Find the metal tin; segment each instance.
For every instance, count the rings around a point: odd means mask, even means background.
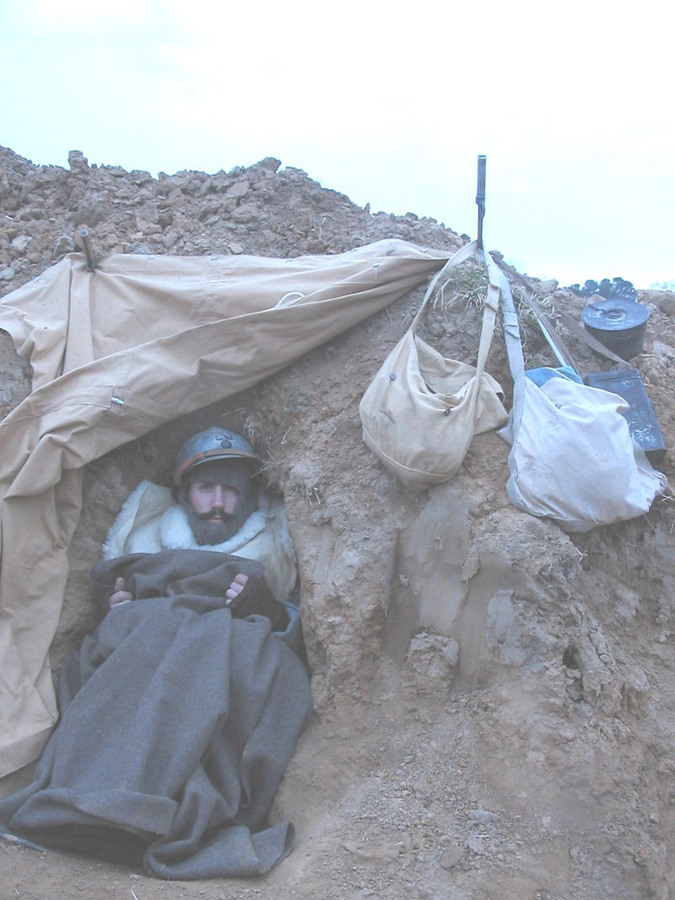
[[[636,368],[630,368],[589,374],[584,379],[585,384],[620,395],[630,406],[623,414],[628,423],[630,432],[634,440],[644,451],[650,462],[655,466],[663,461],[666,449],[660,428],[651,402],[647,394],[639,372]]]
[[[636,356],[642,351],[649,311],[646,307],[635,301],[623,298],[617,298],[598,301],[587,305],[582,312],[582,318],[586,330],[607,347],[623,359],[628,360]]]

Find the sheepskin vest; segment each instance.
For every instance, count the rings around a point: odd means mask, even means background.
[[[280,500],[261,495],[259,509],[252,513],[237,533],[221,544],[201,546],[197,544],[185,512],[174,500],[169,488],[144,480],[130,494],[108,534],[103,547],[103,558],[110,559],[132,553],[150,553],[173,549],[198,549],[221,552],[256,560],[265,565],[265,577],[274,596],[282,601],[287,599],[295,586],[297,570],[294,548],[290,536],[283,505]]]

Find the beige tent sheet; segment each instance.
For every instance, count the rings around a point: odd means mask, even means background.
[[[244,390],[401,297],[442,267],[449,254],[391,239],[333,256],[309,256],[283,260],[254,257],[169,257],[114,255],[98,260],[92,273],[81,254],[72,254],[27,285],[6,296],[0,304],[0,327],[11,334],[18,352],[30,361],[34,372],[32,392],[0,425],[0,777],[25,765],[38,757],[58,717],[48,653],[58,623],[68,572],[67,551],[80,515],[82,469],[87,463],[173,419]]]

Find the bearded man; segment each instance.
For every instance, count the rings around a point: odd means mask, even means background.
[[[172,490],[144,479],[132,492],[110,530],[103,548],[103,556],[107,560],[133,553],[155,553],[172,550],[210,550],[254,560],[264,564],[264,585],[256,584],[258,599],[262,590],[269,589],[265,607],[258,600],[252,609],[245,604],[253,592],[249,576],[239,572],[225,591],[226,604],[238,615],[273,609],[271,599],[277,602],[277,617],[272,621],[277,629],[288,620],[283,614],[283,604],[287,604],[297,579],[297,566],[283,505],[278,498],[269,497],[260,490],[259,477],[262,461],[245,438],[225,428],[213,426],[191,437],[176,456]],[[109,599],[111,608],[131,601],[134,597],[119,578]]]
[[[311,714],[311,693],[297,606],[288,601],[298,576],[282,503],[264,495],[259,486],[261,460],[243,436],[215,426],[192,437],[177,455],[173,489],[144,481],[131,494],[107,537],[104,557],[92,569],[92,581],[109,599],[111,610],[62,667],[58,688],[60,720],[43,753],[30,784],[0,800],[0,831],[35,846],[86,854],[119,864],[142,866],[155,877],[179,880],[263,875],[288,854],[294,844],[292,823],[267,824],[267,815],[296,742]]]

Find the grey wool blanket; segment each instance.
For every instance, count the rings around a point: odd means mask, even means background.
[[[292,850],[293,827],[289,822],[267,826],[267,816],[283,773],[312,708],[309,681],[303,662],[272,632],[269,618],[256,614],[236,619],[224,605],[224,593],[236,572],[261,576],[260,564],[219,553],[192,550],[132,555],[97,564],[91,575],[108,592],[119,575],[133,592],[135,601],[112,609],[62,669],[58,693],[61,717],[36,767],[31,784],[0,800],[0,829],[43,847],[84,853],[122,864],[143,867],[151,874],[168,880],[263,875]]]

